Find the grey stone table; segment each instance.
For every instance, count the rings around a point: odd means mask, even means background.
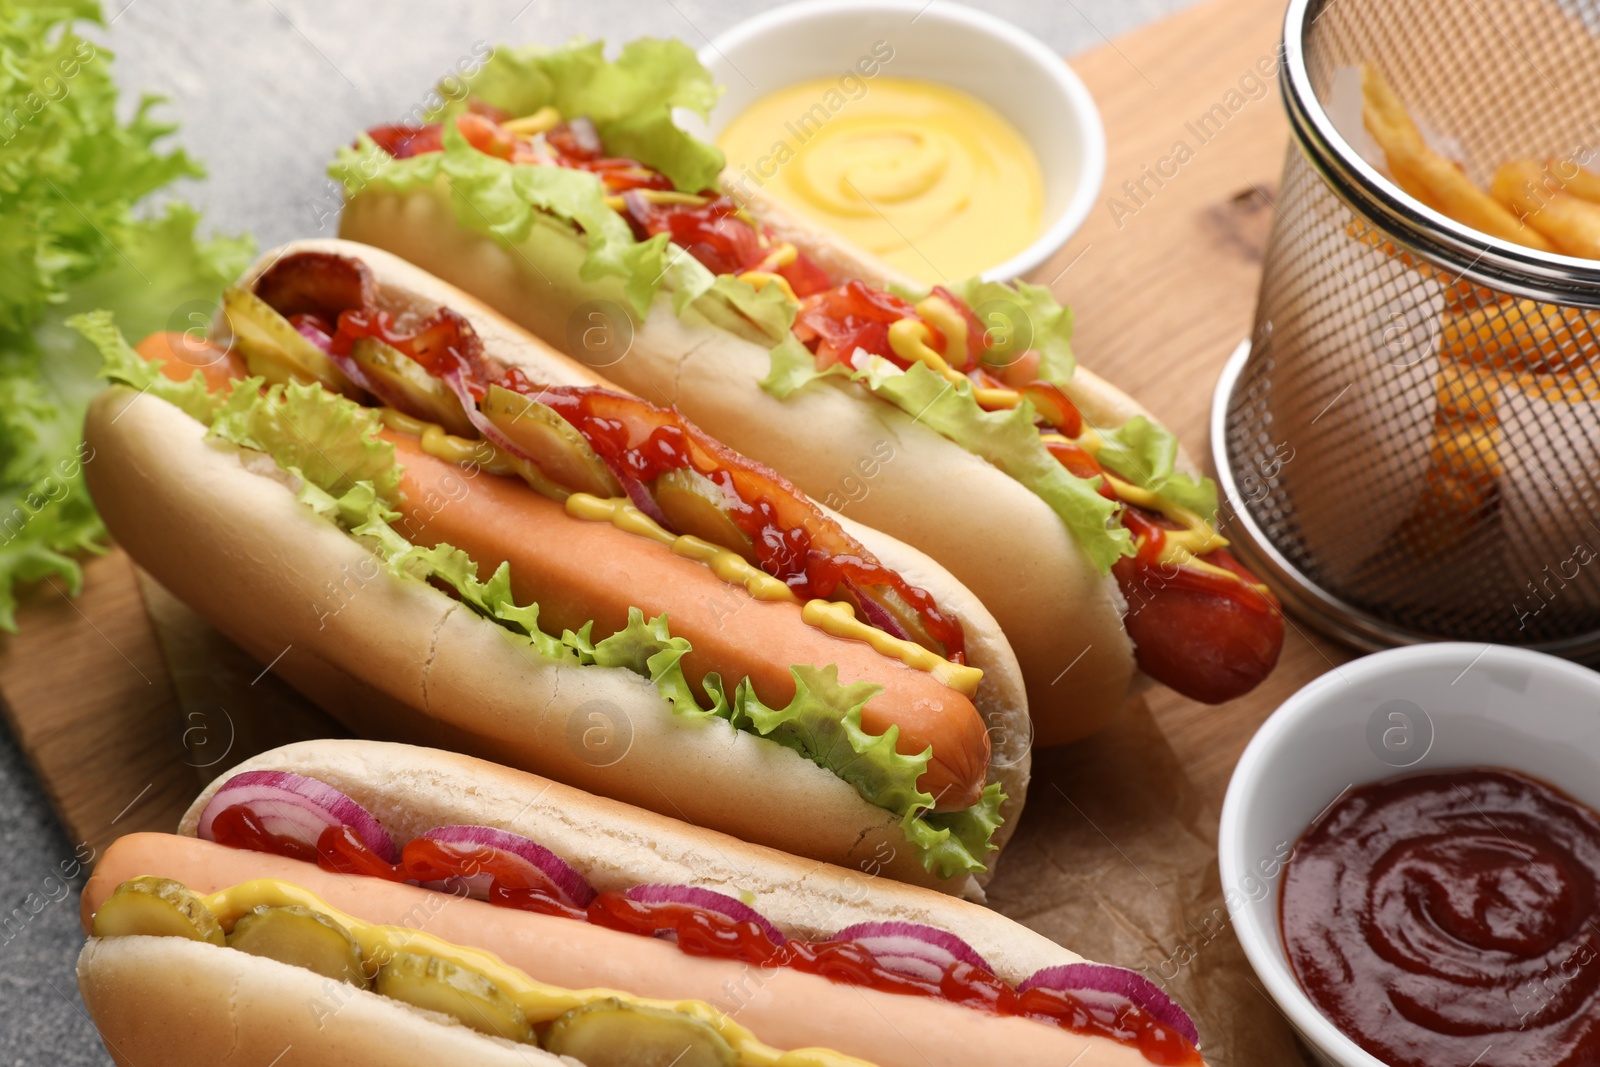
[[[166,95],[183,144],[209,167],[210,178],[179,190],[203,209],[208,228],[229,233],[249,230],[263,248],[292,238],[333,232],[336,203],[322,172],[330,153],[360,128],[390,120],[410,109],[438,78],[481,43],[562,42],[574,36],[622,39],[646,35],[676,36],[696,47],[758,10],[777,5],[769,0],[598,0],[477,0],[447,4],[400,0],[380,4],[310,0],[189,0],[108,0],[108,31],[90,34],[116,52],[114,69],[130,103],[141,90]],[[107,1059],[77,994],[72,965],[82,939],[77,920],[79,880],[66,880],[75,855],[9,734],[0,726],[0,1066],[104,1064]],[[1074,54],[1186,5],[1190,0],[968,0],[1029,30],[1058,52]]]

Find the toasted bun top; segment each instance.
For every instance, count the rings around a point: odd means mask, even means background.
[[[235,774],[253,770],[282,770],[312,777],[342,791],[371,812],[400,843],[445,824],[485,825],[524,835],[559,854],[598,889],[625,889],[644,882],[695,885],[744,899],[788,934],[812,939],[863,921],[902,921],[926,924],[956,933],[980,952],[1002,978],[1015,983],[1043,967],[1082,959],[1052,941],[982,906],[870,874],[796,857],[489,762],[444,751],[384,742],[331,739],[296,743],[252,757],[206,787],[182,819],[178,832],[194,837],[201,812],[221,785]]]

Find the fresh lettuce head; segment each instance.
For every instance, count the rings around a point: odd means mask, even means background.
[[[693,649],[686,638],[672,635],[666,614],[649,619],[632,607],[625,628],[595,640],[592,623],[554,636],[540,628],[538,604],[517,605],[512,596],[509,564],[503,563],[484,581],[469,555],[445,543],[430,547],[412,544],[395,527],[399,473],[394,446],[378,435],[382,425],[375,411],[316,385],[264,385],[260,377],[238,381],[227,396],[208,394],[199,371],[183,383],[167,378],[126,344],[107,310],[75,317],[70,323],[102,353],[105,378],[172,403],[209,427],[209,436],[267,455],[299,480],[298,500],[367,545],[396,577],[446,584],[470,609],[500,625],[507,640],[532,658],[553,663],[623,669],[649,679],[672,714],[715,719],[782,745],[838,776],[868,802],[899,817],[908,841],[928,868],[945,878],[982,870],[1005,795],[993,784],[974,807],[963,812],[928,814],[936,799],[917,785],[931,757],[931,747],[912,755],[897,751],[898,727],[874,736],[862,727],[862,709],[881,689],[869,683],[842,684],[833,665],[793,665],[794,697],[780,708],[764,704],[746,677],[729,688],[713,673],[697,688],[683,671],[682,660]]]
[[[194,210],[175,202],[159,214],[136,215],[135,204],[178,179],[203,173],[184,152],[157,147],[174,128],[156,118],[157,100],[144,97],[126,122],[119,119],[110,52],[73,32],[76,20],[100,22],[99,5],[91,0],[0,0],[0,337],[0,629],[15,629],[15,586],[29,580],[60,579],[71,592],[82,582],[76,554],[101,548],[105,534],[83,484],[82,465],[92,460],[81,444],[84,408],[95,389],[99,359],[91,343],[65,325],[71,316],[98,307],[115,311],[121,324],[139,336],[162,328],[186,329],[248,261],[248,241],[198,239]]]

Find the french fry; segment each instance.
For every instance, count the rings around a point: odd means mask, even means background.
[[[1564,182],[1546,165],[1530,158],[1506,162],[1495,173],[1491,186],[1492,196],[1525,223],[1545,236],[1558,252],[1586,258],[1600,258],[1600,204],[1568,194],[1570,182]]]
[[[1465,309],[1447,314],[1441,326],[1440,353],[1458,361],[1467,361],[1501,370],[1536,373],[1569,371],[1583,366],[1600,366],[1600,312],[1586,311],[1523,299],[1511,304]]]
[[[1429,147],[1404,106],[1382,74],[1370,64],[1362,64],[1363,113],[1364,125],[1383,150],[1391,172],[1402,189],[1440,212],[1487,235],[1546,251],[1553,250],[1547,239],[1536,230],[1523,225],[1511,211],[1473,184],[1457,165]]]
[[[1561,179],[1567,192],[1586,201],[1600,203],[1600,176],[1569,161],[1547,160],[1545,165],[1548,172],[1559,177],[1569,168],[1577,173]]]

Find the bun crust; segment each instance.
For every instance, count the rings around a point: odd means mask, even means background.
[[[519,1045],[479,1033],[446,1016],[417,1009],[387,997],[330,982],[308,970],[237,951],[175,937],[127,936],[90,939],[78,957],[77,972],[82,997],[107,1049],[118,1067],[287,1067],[368,1063],[397,1067],[439,1067],[444,1064],[470,1063],[496,1067],[570,1067],[571,1062],[529,1045]]]
[[[401,842],[445,824],[487,825],[522,834],[553,850],[599,889],[622,889],[645,883],[699,885],[743,898],[788,934],[816,938],[863,921],[904,921],[933,925],[957,933],[981,953],[1001,977],[1015,983],[1043,967],[1082,959],[1054,942],[989,909],[939,893],[873,876],[871,868],[847,868],[805,859],[513,769],[463,755],[383,742],[332,739],[295,743],[252,757],[212,783],[195,801],[180,823],[179,833],[192,837],[206,804],[228,778],[248,770],[284,770],[323,780],[364,806]]]
[[[1136,669],[1132,645],[1121,622],[1126,606],[1113,577],[1100,575],[1047,504],[1008,475],[855,384],[828,377],[780,402],[758,386],[769,370],[768,347],[709,321],[692,309],[678,317],[667,295],[659,293],[645,322],[636,327],[628,353],[604,369],[608,377],[649,400],[677,405],[706,430],[739,451],[774,465],[804,491],[825,503],[861,486],[847,506],[851,517],[899,536],[945,565],[998,619],[1021,663],[1037,744],[1052,745],[1083,737],[1102,727],[1127,701]],[[627,304],[617,279],[581,283],[582,244],[536,228],[540,269],[531,267],[531,257],[458,225],[445,192],[429,188],[405,195],[368,191],[346,203],[340,234],[385,248],[464,288],[557,346],[567,342],[572,318],[599,293],[619,309]],[[1075,388],[1091,418],[1139,410],[1131,400],[1081,371]],[[826,250],[841,263],[858,253],[841,251],[817,230],[807,253]]]

